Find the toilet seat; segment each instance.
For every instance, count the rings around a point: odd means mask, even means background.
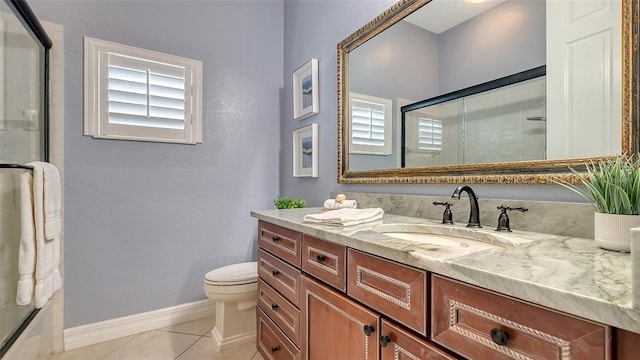
[[[209,271],[205,276],[205,283],[209,285],[222,286],[232,286],[256,283],[258,278],[257,269],[257,262],[246,262],[226,266]]]

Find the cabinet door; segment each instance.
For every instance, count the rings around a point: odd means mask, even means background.
[[[615,340],[615,344],[614,348],[615,354],[614,359],[619,360],[627,360],[638,359],[640,352],[640,334],[634,333],[620,329],[615,329],[615,333],[614,336]]]
[[[607,326],[583,320],[532,305],[479,288],[433,275],[432,284],[432,340],[471,359],[566,359],[590,360],[610,358],[610,330]]]
[[[418,337],[408,331],[386,319],[382,319],[381,333],[380,342],[382,347],[381,354],[381,360],[413,360],[417,359],[424,360],[453,360],[458,358],[441,349],[436,345],[423,338]]]
[[[303,293],[301,306],[303,307],[302,319],[303,337],[303,359],[310,360],[340,360],[344,359],[355,360],[374,360],[379,358],[379,315],[350,300],[343,295],[303,275],[302,280],[302,289]]]

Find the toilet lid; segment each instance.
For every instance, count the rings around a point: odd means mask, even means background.
[[[209,272],[205,276],[205,280],[209,283],[228,285],[246,284],[247,283],[256,282],[258,277],[257,270],[257,262],[247,262],[243,263],[234,264],[215,269]]]

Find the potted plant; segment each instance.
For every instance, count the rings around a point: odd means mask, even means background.
[[[280,196],[277,196],[273,201],[277,209],[285,209],[298,208],[302,208],[306,207],[306,201],[302,198],[288,198]]]
[[[640,226],[640,161],[629,156],[623,155],[614,159],[601,161],[597,165],[593,163],[586,166],[586,173],[580,173],[571,167],[570,169],[587,189],[568,183],[558,183],[561,185],[579,194],[592,204],[596,212],[594,216],[594,239],[600,248],[619,251],[630,251],[630,228]]]

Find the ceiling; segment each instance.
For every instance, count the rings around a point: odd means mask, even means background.
[[[412,24],[423,28],[436,34],[439,34],[506,1],[507,0],[434,0],[424,6],[410,15],[405,20]]]

